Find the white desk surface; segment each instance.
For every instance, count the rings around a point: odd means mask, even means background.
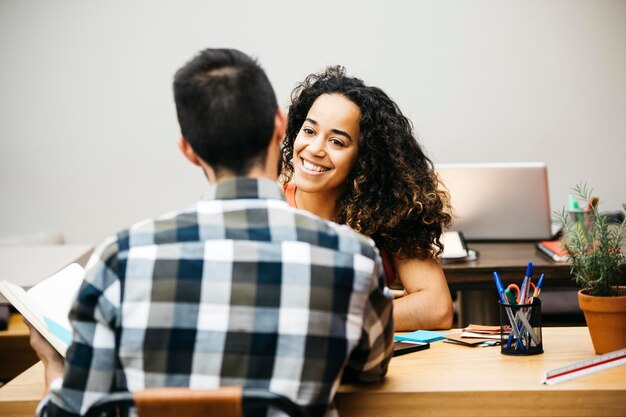
[[[14,246],[0,246],[0,280],[6,280],[26,288],[33,286],[71,263],[76,262],[85,265],[93,249],[92,244],[59,244],[57,245],[36,245]]]

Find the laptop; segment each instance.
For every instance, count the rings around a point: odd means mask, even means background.
[[[450,194],[454,216],[452,230],[461,231],[467,240],[542,240],[549,239],[553,236],[549,198],[547,168],[544,163],[465,163],[461,164],[436,164],[435,169]]]

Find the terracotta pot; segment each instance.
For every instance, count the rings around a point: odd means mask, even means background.
[[[597,354],[602,354],[625,348],[626,348],[626,287],[620,285],[618,296],[601,297],[587,295],[585,289],[579,291],[578,296],[579,306],[584,314],[594,348]]]

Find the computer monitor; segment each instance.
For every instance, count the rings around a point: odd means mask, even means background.
[[[436,164],[435,168],[441,180],[450,194],[454,216],[452,230],[461,231],[467,240],[544,240],[552,237],[547,168],[544,163],[464,163],[462,164]]]

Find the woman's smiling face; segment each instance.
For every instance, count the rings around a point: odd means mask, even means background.
[[[320,192],[332,194],[336,198],[340,193],[351,170],[358,157],[358,146],[360,134],[360,124],[361,112],[358,106],[341,94],[323,94],[317,98],[311,107],[294,143],[294,162],[295,182],[298,190],[307,193],[315,193]]]

